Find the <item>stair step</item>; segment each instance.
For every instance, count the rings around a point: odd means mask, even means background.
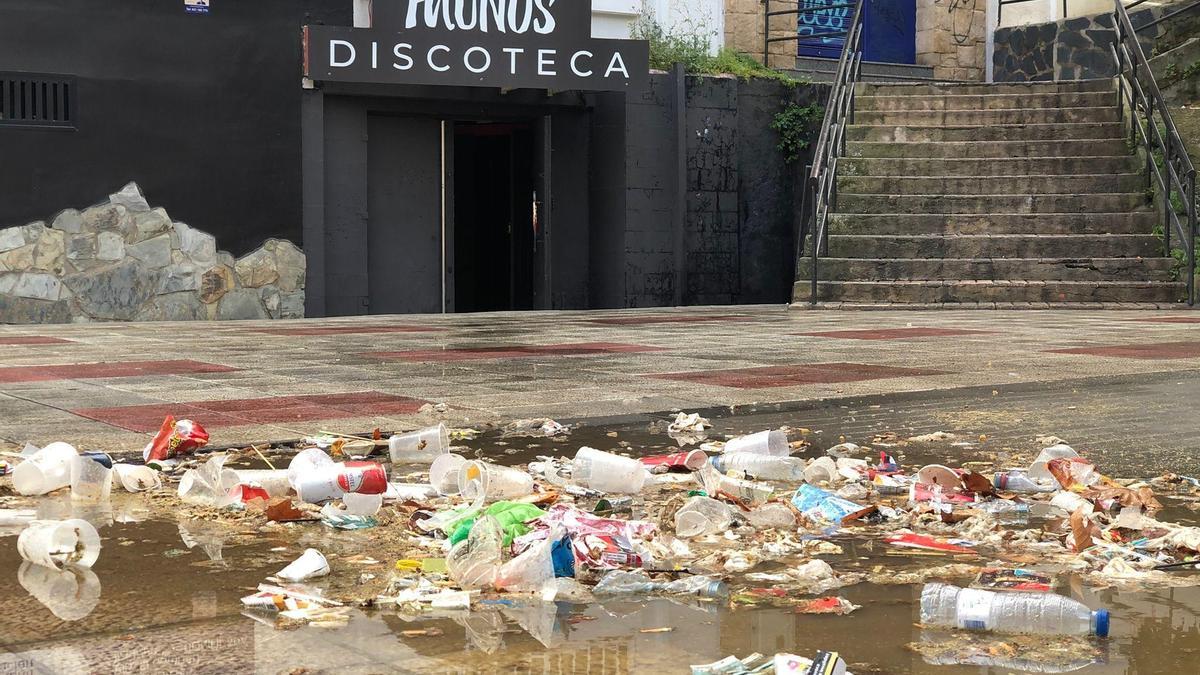
[[[856,92],[861,95],[902,95],[913,96],[977,94],[1039,94],[1047,92],[1110,92],[1115,90],[1115,83],[1113,79],[1088,80],[1056,82],[1048,81],[1002,83],[990,84],[946,82],[930,83],[900,83],[888,84],[866,83],[857,85]]]
[[[1019,124],[1099,122],[1119,122],[1119,109],[1115,106],[1098,107],[1046,108],[1026,108],[987,110],[884,111],[856,110],[853,120],[853,124],[932,126],[960,125]]]
[[[915,281],[886,280],[874,281],[818,282],[818,300],[824,302],[883,303],[937,303],[941,304],[990,302],[1041,303],[1119,302],[1124,303],[1172,303],[1181,301],[1186,295],[1185,283],[1174,282],[987,281]],[[794,287],[794,302],[805,302],[809,299],[810,283],[799,280]]]
[[[844,158],[839,161],[839,175],[852,176],[986,176],[1075,175],[1084,175],[1102,173],[1133,173],[1143,167],[1141,161],[1131,154],[1111,157],[1039,158]]]
[[[857,124],[847,127],[847,140],[853,142],[993,142],[1045,140],[1104,139],[1122,138],[1124,134],[1122,126],[1118,121],[1097,123],[1063,123],[992,125],[969,125],[953,124],[942,126],[873,125]]]
[[[828,256],[834,258],[866,258],[887,259],[910,258],[1128,258],[1151,258],[1162,257],[1162,239],[1151,234],[1107,235],[875,235],[851,235],[831,234],[828,238]]]
[[[967,157],[990,158],[1118,156],[1131,153],[1129,147],[1123,138],[1107,139],[1017,141],[957,142],[873,142],[851,141],[847,143],[846,155],[850,157],[936,158],[958,158]]]
[[[822,258],[818,263],[819,279],[826,281],[886,280],[1025,280],[1034,279],[1046,281],[1173,281],[1174,260],[1170,258],[942,258],[935,259],[919,258],[886,259],[872,258]],[[812,257],[802,257],[797,267],[797,280],[811,279]]]
[[[1118,105],[1116,90],[1108,92],[1047,92],[1012,94],[997,93],[977,94],[963,94],[887,95],[879,91],[872,95],[857,95],[854,102],[856,112],[875,111],[895,111],[1002,110],[1031,108],[1042,109],[1065,108],[1091,108]]]
[[[829,224],[831,234],[890,235],[925,234],[972,235],[1036,234],[1053,235],[1078,234],[1150,234],[1157,222],[1158,214],[1148,211],[1113,213],[1056,213],[1022,214],[1001,213],[985,214],[857,214],[831,213]]]
[[[1020,195],[1108,193],[1145,191],[1146,179],[1143,174],[1128,173],[1120,174],[1018,176],[932,176],[928,177],[890,176],[838,176],[838,190],[842,193],[863,193],[874,192],[901,195],[942,194],[969,195]]]
[[[934,70],[932,66],[864,61],[861,66],[860,77],[865,81],[890,82],[908,80],[920,81],[934,79]],[[798,57],[793,74],[812,81],[825,82],[832,80],[838,69],[839,59],[814,57]]]
[[[837,211],[844,214],[867,213],[941,213],[945,214],[1029,213],[1109,212],[1130,211],[1147,206],[1145,193],[1053,194],[1029,195],[864,194],[841,193],[837,197]]]

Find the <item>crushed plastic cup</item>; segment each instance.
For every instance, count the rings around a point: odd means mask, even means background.
[[[95,502],[107,500],[111,494],[112,482],[112,458],[103,452],[85,452],[72,458],[71,467],[71,496],[73,500]]]
[[[544,584],[555,577],[552,555],[553,546],[561,537],[561,532],[553,532],[547,538],[531,546],[526,550],[500,567],[497,571],[495,585],[499,589],[517,592],[534,592],[540,590]]]
[[[791,452],[786,433],[779,430],[768,430],[732,439],[726,442],[724,449],[724,454],[742,453],[740,452],[777,456],[789,456]]]
[[[347,493],[342,496],[343,504],[348,515],[365,516],[373,516],[381,509],[384,499],[384,494],[367,494]]]
[[[449,432],[445,424],[440,423],[436,426],[390,437],[388,442],[391,461],[396,464],[429,463],[450,451],[450,437]]]
[[[460,455],[445,452],[433,461],[429,470],[431,486],[442,496],[456,495],[460,493],[459,474],[462,466],[467,460]]]
[[[940,487],[944,490],[959,490],[962,486],[962,481],[958,473],[948,467],[941,465],[932,464],[924,467],[917,472],[916,477],[916,483],[926,485],[935,485]]]
[[[36,564],[27,561],[22,563],[18,571],[18,580],[22,587],[60,619],[64,621],[78,621],[89,615],[98,604],[101,593],[101,585],[98,577],[89,567],[69,566],[61,570]]]
[[[71,462],[78,454],[77,450],[67,443],[55,442],[44,447],[32,454],[14,469],[12,476],[13,487],[19,494],[27,496],[41,495],[68,486],[71,480]]]
[[[1079,454],[1070,446],[1063,444],[1057,444],[1043,449],[1031,464],[1027,472],[1028,477],[1036,481],[1057,485],[1059,480],[1049,471],[1049,462],[1058,459],[1071,459],[1078,458]]]
[[[463,589],[482,588],[490,587],[494,584],[502,559],[503,529],[493,516],[484,516],[476,520],[467,538],[452,547],[446,557],[446,565],[449,576]]]
[[[723,532],[728,528],[732,521],[732,512],[729,506],[712,498],[697,496],[688,500],[675,514],[676,535],[686,538]]]
[[[784,503],[772,502],[752,510],[745,515],[749,523],[756,528],[765,529],[789,529],[795,526],[796,520],[794,511]]]
[[[144,466],[125,464],[113,464],[113,476],[115,481],[120,483],[125,490],[133,493],[156,489],[161,486],[161,478],[159,472],[148,466]]]
[[[322,553],[315,549],[309,548],[301,556],[275,575],[280,579],[292,582],[300,582],[309,579],[328,575],[330,571],[328,562]]]
[[[833,458],[826,456],[822,456],[810,462],[804,473],[804,478],[805,482],[812,484],[823,482],[835,482],[839,475],[836,463]]]
[[[459,469],[459,484],[462,497],[473,500],[480,495],[491,501],[523,497],[532,493],[534,484],[532,476],[519,469],[474,460],[466,462]]]
[[[287,470],[259,470],[227,469],[226,471],[232,473],[237,484],[262,487],[272,498],[288,496],[291,488]]]
[[[576,454],[573,464],[573,479],[589,488],[603,492],[627,494],[635,494],[641,491],[647,474],[643,464],[639,460],[620,456],[588,447],[582,447]]]
[[[178,494],[181,500],[191,503],[209,506],[221,507],[228,503],[230,490],[237,485],[236,480],[232,473],[224,471],[223,467],[226,456],[215,456],[198,468],[186,471],[178,485]]]
[[[48,520],[32,521],[18,538],[18,553],[26,560],[37,565],[58,569],[71,565],[89,568],[98,560],[101,547],[101,540],[95,528],[86,521],[78,519],[56,521]]]

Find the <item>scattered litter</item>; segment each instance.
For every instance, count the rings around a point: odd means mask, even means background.
[[[315,549],[309,548],[300,557],[275,575],[284,581],[298,582],[317,577],[325,576],[330,573],[330,568],[325,556]]]

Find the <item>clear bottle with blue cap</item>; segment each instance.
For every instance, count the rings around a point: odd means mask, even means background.
[[[951,585],[933,583],[924,586],[921,597],[921,623],[927,626],[951,627],[969,630],[1004,633],[1046,635],[1070,635],[1107,637],[1109,630],[1109,613],[1103,609],[1094,611],[1075,600],[1051,593],[1029,592],[998,592],[975,589],[966,589]]]

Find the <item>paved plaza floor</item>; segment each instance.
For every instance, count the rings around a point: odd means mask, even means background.
[[[364,317],[277,322],[101,324],[50,326],[0,326],[0,439],[9,444],[61,440],[113,452],[139,451],[167,414],[202,422],[216,446],[294,439],[324,431],[350,434],[408,429],[440,418],[455,425],[547,416],[566,421],[612,419],[677,410],[750,409],[767,404],[790,404],[888,394],[1128,378],[1158,381],[1172,373],[1191,379],[1200,367],[1200,314],[1187,311],[794,311],[777,305],[641,310]]]

